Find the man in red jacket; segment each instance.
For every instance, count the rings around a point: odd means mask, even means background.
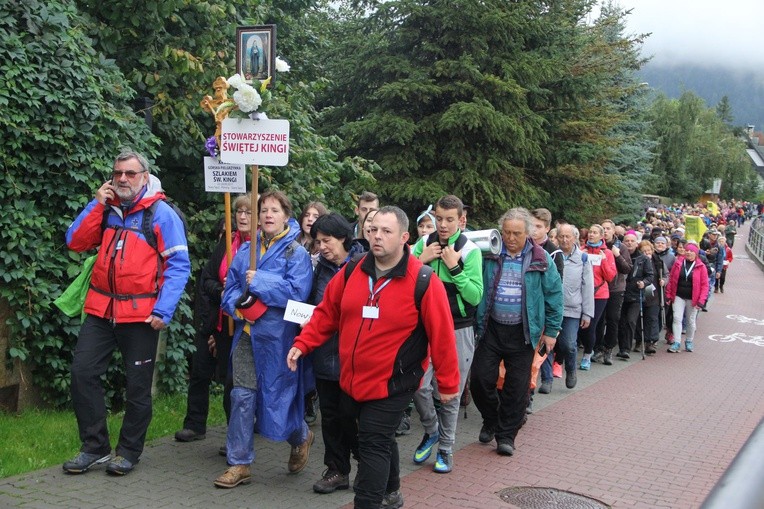
[[[428,349],[434,366],[441,399],[445,403],[456,397],[460,384],[454,332],[445,287],[437,277],[432,277],[418,309],[415,300],[415,285],[422,263],[410,254],[408,246],[408,218],[399,207],[390,206],[381,208],[374,218],[371,227],[371,256],[365,256],[347,277],[342,270],[328,284],[322,301],[288,353],[287,361],[291,369],[296,370],[298,358],[309,353],[339,330],[340,384],[353,415],[357,416],[360,460],[355,499],[355,508],[400,507],[404,504],[400,488],[398,447],[395,438],[395,430],[428,365]]]

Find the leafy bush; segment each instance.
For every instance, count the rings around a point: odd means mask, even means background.
[[[142,120],[130,108],[134,93],[115,64],[93,50],[83,32],[82,19],[69,1],[29,1],[0,3],[0,106],[0,135],[3,141],[0,160],[3,170],[0,180],[0,258],[3,264],[0,298],[9,303],[10,357],[33,363],[35,384],[50,403],[61,405],[68,401],[71,353],[79,327],[79,319],[66,318],[51,304],[76,275],[86,254],[68,252],[63,236],[71,221],[92,197],[111,169],[112,161],[120,146],[130,146],[151,156],[157,154],[157,143]],[[121,392],[121,366],[115,361],[107,375],[107,392],[114,397]],[[171,334],[184,330],[182,324],[177,324]]]

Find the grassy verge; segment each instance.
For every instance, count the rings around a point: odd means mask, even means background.
[[[75,416],[71,410],[45,410],[33,409],[17,414],[0,413],[0,468],[0,477],[7,477],[60,464],[74,456],[80,448],[80,444]],[[186,409],[186,394],[181,394],[157,396],[154,400],[152,421],[147,433],[147,441],[174,434],[177,430],[181,429]],[[208,420],[208,427],[226,423],[221,394],[212,394],[210,400],[210,414]],[[119,412],[108,416],[109,434],[113,448],[118,438],[123,414]]]

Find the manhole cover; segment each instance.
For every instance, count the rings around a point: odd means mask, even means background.
[[[538,487],[514,487],[505,489],[499,492],[499,496],[503,501],[514,505],[522,509],[540,509],[553,508],[576,509],[599,509],[611,507],[597,500],[574,493],[552,488]]]

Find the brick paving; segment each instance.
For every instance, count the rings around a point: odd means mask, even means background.
[[[747,225],[741,229],[734,250],[736,258],[728,272],[726,294],[715,294],[707,313],[700,313],[694,353],[667,354],[663,341],[657,354],[643,361],[637,353],[629,362],[617,361],[614,366],[593,365],[590,372],[580,372],[577,389],[566,390],[562,381],[556,380],[551,395],[535,395],[534,412],[516,439],[517,452],[510,458],[497,456],[494,446],[477,443],[480,417],[473,405],[460,418],[453,473],[446,475],[432,473],[432,459],[420,468],[409,459],[423,434],[414,412],[412,434],[399,438],[405,508],[513,508],[498,497],[502,489],[521,486],[546,487],[577,493],[618,508],[698,508],[764,414],[764,339],[764,314],[761,304],[764,273],[744,253]],[[321,440],[316,440],[308,466],[300,475],[287,475],[288,445],[257,438],[253,483],[230,490],[216,490],[211,483],[225,468],[225,460],[216,453],[226,436],[224,427],[211,429],[206,440],[188,444],[176,443],[169,437],[149,443],[135,472],[121,478],[107,477],[101,466],[82,476],[66,476],[59,466],[0,480],[0,507],[49,508],[193,508],[197,507],[318,508],[351,507],[352,491],[317,496],[310,487],[323,473]]]

